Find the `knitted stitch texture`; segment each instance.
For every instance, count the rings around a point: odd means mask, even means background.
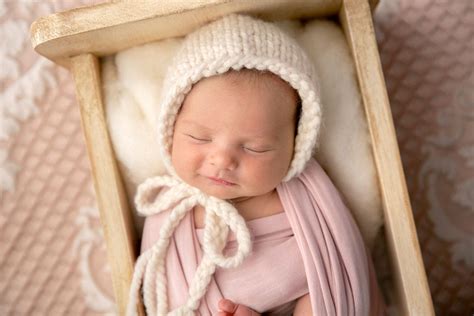
[[[293,158],[288,172],[282,181],[287,181],[299,174],[311,157],[317,141],[321,118],[321,109],[319,101],[319,92],[312,64],[298,44],[273,25],[244,15],[230,15],[203,27],[188,35],[168,71],[163,87],[164,95],[161,105],[158,121],[158,141],[164,164],[171,176],[153,177],[139,186],[135,203],[139,212],[147,216],[171,209],[170,214],[161,228],[159,237],[155,245],[141,255],[137,261],[131,286],[127,315],[136,315],[136,305],[142,284],[145,307],[148,315],[193,315],[196,310],[217,267],[229,268],[239,266],[251,250],[250,235],[244,219],[230,203],[205,194],[183,182],[177,175],[172,165],[170,153],[176,117],[185,97],[195,83],[204,78],[222,74],[230,70],[251,69],[270,71],[290,84],[299,94],[301,101],[301,114],[298,125]],[[181,220],[197,204],[203,205],[206,211],[204,230],[203,257],[191,282],[187,300],[185,304],[170,312],[168,308],[167,285],[165,266],[165,259],[171,236]],[[235,234],[239,249],[233,257],[226,257],[222,254],[230,228]],[[170,186],[170,190],[151,201],[158,190],[164,186]]]
[[[277,75],[291,85],[298,93],[301,99],[301,114],[295,140],[294,155],[288,171],[283,181],[287,181],[296,176],[303,170],[307,162],[311,157],[316,144],[321,120],[321,108],[319,100],[319,89],[312,63],[298,44],[274,25],[248,16],[232,14],[205,26],[190,34],[184,41],[174,61],[168,69],[163,88],[164,95],[158,120],[158,140],[164,164],[170,174],[176,175],[171,163],[170,151],[176,117],[185,97],[195,83],[204,78],[222,74],[230,70],[239,70],[243,68],[269,71]]]
[[[200,300],[204,295],[216,267],[227,268],[237,267],[250,252],[251,248],[250,234],[244,220],[230,203],[208,195],[193,187],[175,178],[168,176],[158,176],[147,180],[139,186],[135,201],[138,210],[142,215],[149,216],[171,209],[170,213],[160,230],[160,237],[153,247],[141,254],[136,263],[130,291],[127,315],[136,315],[136,306],[141,287],[143,282],[143,297],[146,310],[148,315],[193,315],[195,310],[199,307]],[[203,256],[191,283],[189,290],[189,296],[186,304],[170,312],[168,310],[167,281],[165,267],[165,258],[172,234],[184,216],[198,204],[202,205],[206,210],[203,247]],[[231,257],[225,257],[222,253],[228,237],[229,227],[235,234],[238,245],[237,252]],[[163,194],[156,196],[157,189],[167,186],[171,188]]]

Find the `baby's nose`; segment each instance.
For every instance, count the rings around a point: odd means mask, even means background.
[[[214,151],[210,154],[209,160],[210,164],[214,166],[214,167],[218,169],[233,170],[237,167],[238,161],[238,160],[235,153],[230,149],[218,149]]]

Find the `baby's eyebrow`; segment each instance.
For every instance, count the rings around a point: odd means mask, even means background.
[[[181,122],[181,124],[187,125],[191,125],[200,129],[209,130],[207,131],[213,130],[210,127],[192,120],[187,119],[183,119]]]
[[[246,137],[250,140],[265,141],[270,140],[274,137],[271,137],[271,135],[252,134],[251,134]]]

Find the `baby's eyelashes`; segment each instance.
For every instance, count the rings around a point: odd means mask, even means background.
[[[273,151],[273,149],[268,146],[252,145],[241,145],[235,144],[235,146],[239,146],[246,152],[253,154],[261,154]],[[193,142],[199,144],[206,144],[212,142],[212,138],[210,137],[198,135],[194,134],[184,133],[183,134]]]
[[[196,142],[202,143],[206,143],[211,141],[211,139],[204,137],[196,136],[189,134],[183,134],[189,137],[191,139]]]
[[[246,146],[243,146],[243,148],[244,150],[249,152],[252,153],[260,154],[272,151],[272,149],[258,149]]]

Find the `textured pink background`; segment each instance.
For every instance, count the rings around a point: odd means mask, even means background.
[[[72,79],[66,70],[56,67],[34,53],[29,42],[28,26],[38,17],[93,1],[60,1],[0,2],[0,315],[103,315],[115,313],[110,280],[82,134]],[[474,269],[474,74],[474,10],[472,1],[382,0],[375,14],[375,28],[417,227],[430,286],[438,315],[471,315],[474,311],[473,273]]]

